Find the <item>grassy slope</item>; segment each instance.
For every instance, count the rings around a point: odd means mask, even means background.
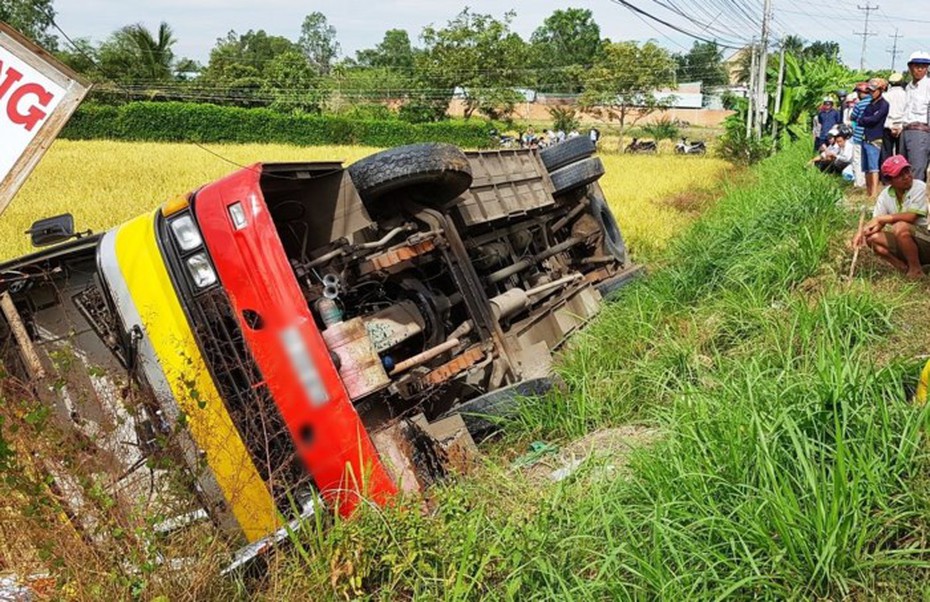
[[[281,560],[259,592],[270,600],[311,590],[326,598],[363,596],[375,599],[567,599],[571,600],[868,597],[915,599],[928,577],[927,411],[909,404],[900,382],[915,378],[919,364],[908,356],[927,350],[912,329],[925,291],[885,275],[847,285],[835,274],[844,269],[836,243],[852,218],[835,203],[841,194],[832,181],[800,169],[805,150],[797,147],[758,167],[754,186],[733,190],[669,250],[665,268],[627,292],[567,353],[563,369],[571,393],[527,407],[513,437],[569,437],[632,420],[658,425],[664,435],[652,447],[635,454],[626,475],[591,467],[573,478],[539,491],[500,461],[490,461],[480,476],[436,490],[432,513],[396,508],[335,526],[324,539],[309,525],[300,551]]]

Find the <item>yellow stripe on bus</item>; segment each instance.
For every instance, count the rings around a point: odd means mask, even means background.
[[[126,284],[139,312],[144,328],[179,406],[186,417],[186,424],[195,442],[202,451],[246,538],[251,542],[269,534],[280,526],[274,502],[267,487],[261,478],[223,403],[202,356],[169,276],[156,241],[154,217],[146,214],[120,227],[116,242],[116,253]]]

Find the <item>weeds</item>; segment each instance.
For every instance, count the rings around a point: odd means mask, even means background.
[[[571,437],[631,420],[654,424],[663,435],[649,447],[636,451],[622,475],[594,462],[565,482],[527,493],[519,473],[490,474],[437,490],[431,513],[393,509],[334,527],[333,538],[298,561],[300,575],[316,575],[305,584],[340,597],[427,599],[584,600],[664,599],[679,600],[915,597],[929,570],[925,430],[930,410],[910,405],[901,376],[916,373],[916,364],[900,359],[878,364],[902,326],[900,307],[907,301],[899,295],[875,292],[862,283],[849,287],[829,278],[815,294],[798,285],[819,274],[833,239],[848,218],[836,204],[839,192],[832,182],[817,175],[799,174],[803,149],[794,149],[759,166],[754,188],[733,191],[672,246],[660,271],[628,292],[573,344],[561,368],[570,391],[527,406],[511,429],[511,442],[538,437]],[[352,558],[355,577],[331,569],[330,558]],[[418,569],[397,561],[401,549]],[[262,593],[274,598],[281,591],[271,587]],[[905,570],[909,579],[889,579]]]

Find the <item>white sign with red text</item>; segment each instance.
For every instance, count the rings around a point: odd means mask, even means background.
[[[88,87],[79,77],[40,48],[0,21],[0,214],[4,210],[87,92]]]

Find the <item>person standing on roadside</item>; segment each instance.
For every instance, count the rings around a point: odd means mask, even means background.
[[[852,122],[851,115],[859,99],[858,94],[854,91],[847,94],[843,101],[842,106],[843,123],[852,128]]]
[[[901,154],[900,143],[900,138],[904,125],[903,120],[907,99],[907,95],[904,88],[905,82],[902,73],[896,73],[891,74],[888,81],[889,85],[883,96],[889,102],[889,113],[884,128],[881,162],[894,155]]]
[[[835,108],[834,102],[831,97],[824,98],[817,117],[819,128],[819,135],[815,142],[815,152],[820,152],[827,143],[827,137],[829,132],[837,125],[842,124],[842,115]]]
[[[908,67],[912,80],[906,87],[906,102],[903,120],[902,147],[904,155],[912,167],[915,179],[926,182],[928,164],[930,160],[930,80],[927,75],[930,64],[930,54],[923,52],[915,52],[909,58]]]
[[[867,82],[862,82],[856,85],[857,102],[850,115],[853,132],[853,145],[854,154],[853,165],[854,185],[859,188],[866,187],[866,182],[865,173],[863,169],[862,146],[865,131],[864,126],[858,123],[865,109],[872,101],[872,97],[870,93],[866,91],[868,84]]]
[[[865,91],[871,96],[871,102],[865,106],[856,123],[863,128],[862,145],[862,170],[865,175],[866,186],[869,197],[874,200],[879,191],[879,183],[880,158],[883,142],[884,126],[889,113],[889,102],[883,98],[883,92],[888,83],[882,78],[873,78],[866,84]]]

